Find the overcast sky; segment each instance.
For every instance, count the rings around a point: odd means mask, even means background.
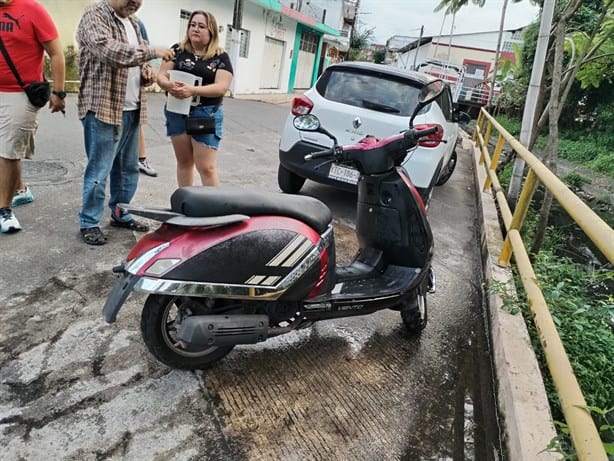
[[[360,30],[367,29],[374,27],[374,42],[380,44],[385,44],[386,40],[394,35],[419,36],[421,25],[424,25],[424,36],[449,35],[453,17],[449,15],[444,19],[444,12],[433,13],[434,8],[441,2],[437,0],[360,0],[358,20],[358,26]],[[503,0],[486,0],[484,8],[472,5],[464,7],[456,15],[454,23],[454,33],[466,33],[492,31],[498,30],[500,21]],[[539,9],[527,0],[523,0],[519,3],[514,3],[510,0],[507,7],[505,29],[514,29],[527,25],[537,18]]]

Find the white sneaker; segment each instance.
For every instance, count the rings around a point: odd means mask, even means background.
[[[150,166],[147,159],[146,158],[138,161],[139,166],[139,170],[140,172],[152,177],[157,177],[158,173]]]
[[[34,201],[34,197],[29,187],[27,185],[25,189],[19,189],[15,191],[11,206],[13,208],[17,206],[33,202]]]
[[[13,214],[11,208],[0,208],[0,233],[12,233],[20,231],[22,229],[20,224],[17,219]]]

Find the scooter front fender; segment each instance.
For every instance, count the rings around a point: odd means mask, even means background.
[[[108,323],[114,323],[118,313],[127,298],[132,291],[139,278],[136,276],[128,272],[122,272],[115,283],[114,287],[109,294],[107,299],[103,308],[103,314],[104,320]]]

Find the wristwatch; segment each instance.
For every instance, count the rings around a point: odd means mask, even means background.
[[[64,100],[67,94],[66,92],[62,90],[58,91],[53,90],[52,93],[57,96],[61,99]]]

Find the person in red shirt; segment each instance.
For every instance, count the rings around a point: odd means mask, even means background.
[[[43,80],[43,58],[45,51],[50,59],[51,74],[53,92],[48,105],[52,112],[63,112],[65,108],[65,61],[57,29],[51,17],[45,8],[35,0],[0,0],[0,38],[23,83],[27,86],[31,83]],[[33,195],[23,181],[21,174],[21,158],[32,158],[34,151],[34,137],[38,123],[37,121],[39,108],[30,103],[28,98],[8,64],[4,55],[0,53],[0,233],[12,233],[21,230],[21,225],[13,213],[12,207],[21,204],[33,201]]]

